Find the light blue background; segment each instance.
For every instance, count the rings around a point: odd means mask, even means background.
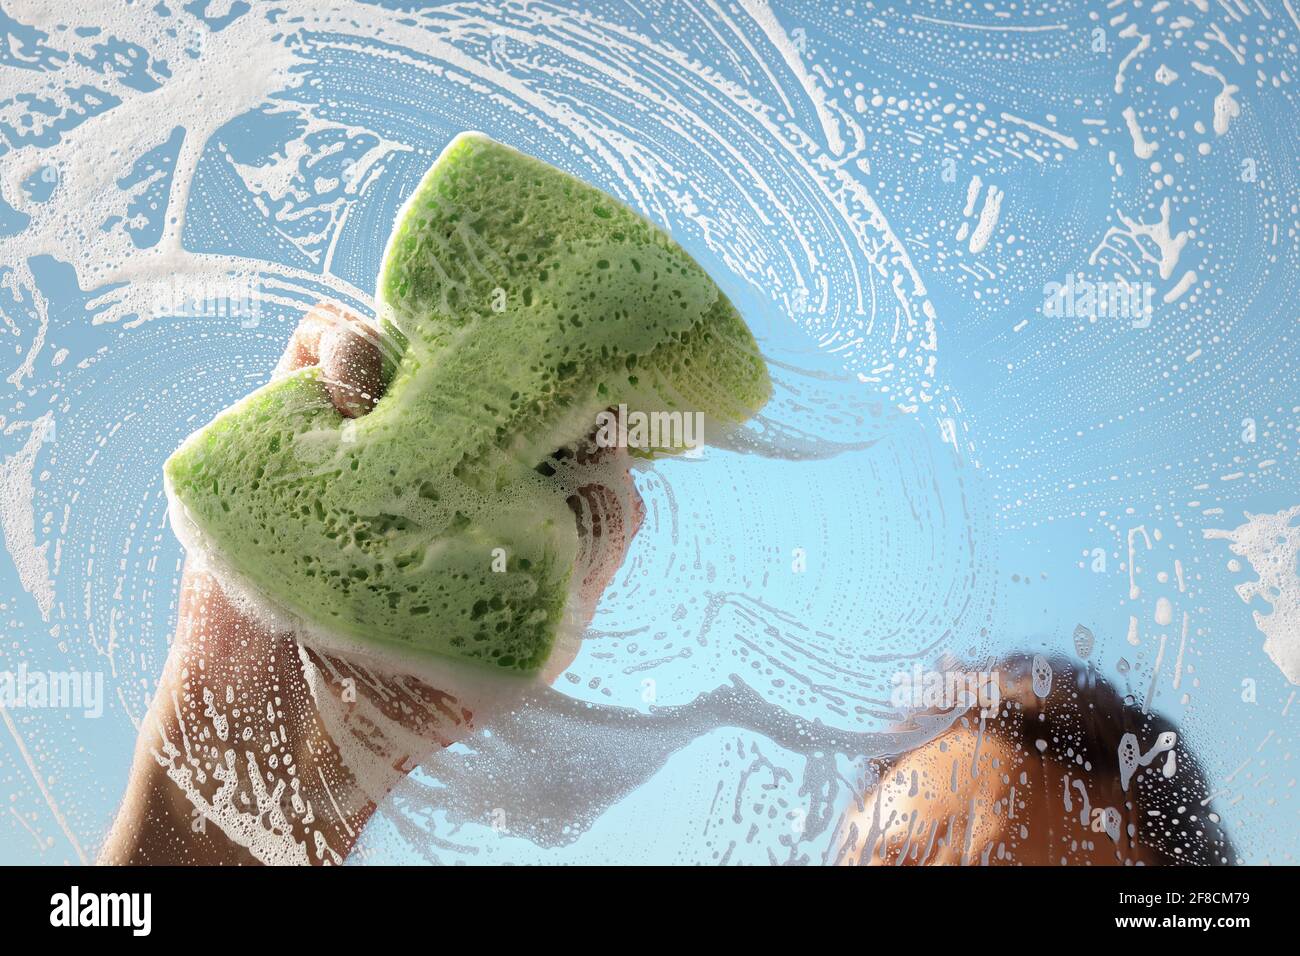
[[[1298,847],[1291,686],[1262,651],[1263,636],[1233,588],[1253,575],[1202,532],[1300,504],[1296,483],[1297,25],[1293,6],[1274,1],[1197,5],[991,4],[842,5],[782,3],[722,13],[710,4],[589,4],[578,10],[464,4],[417,11],[356,8],[404,29],[379,38],[355,17],[298,28],[280,6],[141,10],[203,38],[256,21],[299,54],[292,81],[206,141],[185,212],[184,247],[293,267],[263,274],[277,294],[251,329],[236,316],[178,316],[99,323],[105,289],[60,256],[32,257],[29,270],[50,312],[34,375],[5,389],[5,425],[52,412],[56,431],[37,451],[32,510],[55,590],[47,617],[9,564],[3,564],[4,666],[105,671],[108,702],[103,718],[12,708],[0,740],[0,861],[58,863],[94,855],[122,789],[140,714],[167,650],[181,553],[166,525],[159,466],[182,437],[265,378],[300,311],[327,291],[321,268],[368,292],[394,211],[442,146],[460,129],[477,128],[566,168],[630,202],[672,231],[732,295],[776,363],[778,391],[749,448],[742,442],[637,477],[655,515],[593,625],[598,634],[537,716],[460,747],[422,769],[365,836],[363,860],[822,862],[868,757],[886,747],[888,676],[912,662],[1030,649],[1070,654],[1077,624],[1096,632],[1098,665],[1145,702],[1156,655],[1155,600],[1170,597],[1177,615],[1155,697],[1223,787],[1217,803],[1247,860],[1292,863]],[[934,313],[934,350],[892,340],[899,264],[850,230],[813,186],[841,174],[867,191],[913,266]],[[46,75],[51,104],[72,97],[66,32],[34,28],[6,2],[0,27],[27,57],[0,56],[0,164],[31,143],[17,117],[49,105],[24,99],[16,71]],[[159,115],[157,129],[123,138],[139,159],[118,185],[131,242],[144,251],[160,240],[173,160],[190,132]],[[1076,271],[1103,280],[1118,271],[1157,288],[1152,325],[1043,316],[1043,286]],[[1172,279],[1110,253],[1088,261],[1120,213],[1150,224],[1171,195],[1174,228],[1193,231]],[[171,71],[105,35],[97,114],[168,84]],[[978,253],[957,238],[972,174],[1005,193],[990,245]],[[31,289],[0,286],[14,369],[33,347],[39,322]],[[22,243],[25,203],[59,202],[59,185],[38,169],[0,203],[0,232]],[[581,64],[598,36],[625,69],[673,98],[635,92]],[[237,170],[286,162],[299,163],[295,201],[253,189]],[[1191,64],[1210,63],[1236,85],[1240,114],[1216,137],[1211,120],[1220,85]],[[1125,535],[1138,526],[1162,531],[1130,599]],[[630,142],[675,170],[642,178],[609,160]],[[566,803],[540,808],[524,793],[544,776],[577,778]],[[384,140],[393,143],[359,192],[339,177]],[[1182,611],[1194,621],[1181,688],[1169,683]],[[1122,111],[1134,107],[1162,169],[1138,159]],[[1188,267],[1199,273],[1197,295],[1166,304],[1161,298]],[[51,120],[35,147],[53,147],[85,117]],[[31,431],[4,427],[0,443],[12,463]],[[533,739],[551,751],[550,763],[529,766],[518,749]],[[904,354],[876,387],[858,374]],[[1189,590],[1154,576],[1182,564]],[[933,376],[908,367],[918,354],[935,357]],[[1125,641],[1130,614],[1142,622],[1138,647]],[[573,121],[533,109],[520,88]],[[496,71],[475,90],[470,63]],[[436,40],[468,59],[450,68]],[[1242,442],[1243,419],[1257,421],[1256,442]],[[391,54],[422,34],[408,62]],[[69,26],[95,27],[88,7]]]

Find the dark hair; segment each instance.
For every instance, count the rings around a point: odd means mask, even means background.
[[[952,726],[980,729],[1031,761],[1036,758],[1065,776],[1075,774],[1084,786],[1078,795],[1119,816],[1108,821],[1117,832],[1117,862],[1169,865],[1226,865],[1236,862],[1235,850],[1210,802],[1211,793],[1206,774],[1171,721],[1128,702],[1089,664],[1078,664],[1060,656],[1017,654],[998,660],[991,669],[997,674],[1001,698],[995,715],[983,714],[979,704],[964,712]],[[1045,786],[1026,799],[1051,800]],[[887,760],[881,774],[882,779],[893,760]]]

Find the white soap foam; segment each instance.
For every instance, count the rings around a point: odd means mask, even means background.
[[[1231,553],[1246,559],[1257,576],[1256,580],[1237,585],[1236,592],[1247,605],[1259,599],[1271,606],[1268,613],[1255,609],[1252,614],[1256,627],[1265,636],[1264,651],[1291,684],[1300,684],[1300,575],[1297,571],[1300,554],[1300,504],[1274,513],[1246,514],[1246,522],[1231,530],[1209,529],[1204,532],[1206,539],[1228,540]]]

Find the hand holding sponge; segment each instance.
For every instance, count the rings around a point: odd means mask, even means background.
[[[770,388],[764,363],[742,319],[701,267],[661,230],[593,187],[478,134],[462,134],[448,146],[398,215],[381,267],[377,294],[385,392],[376,403],[357,402],[355,419],[340,413],[318,366],[291,372],[260,388],[189,437],[164,465],[174,524],[198,533],[249,593],[310,625],[363,643],[380,642],[526,674],[538,672],[552,649],[570,588],[580,538],[564,474],[546,465],[554,452],[583,440],[602,411],[703,413],[706,429],[742,423],[765,402]],[[647,456],[681,450],[663,442],[638,451]]]

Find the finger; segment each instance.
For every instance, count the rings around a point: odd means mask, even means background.
[[[622,565],[634,537],[640,529],[645,516],[645,505],[628,470],[621,473],[621,488],[601,483],[582,486],[567,501],[577,520],[579,535],[578,569],[581,574],[579,600],[593,611],[602,594]]]
[[[277,376],[306,367],[320,366],[322,381],[335,408],[346,417],[360,417],[372,409],[384,389],[384,367],[378,333],[355,315],[331,303],[319,303],[301,319],[291,337],[273,373]]]
[[[318,364],[320,337],[336,316],[337,310],[332,306],[322,303],[311,310],[301,319],[291,336],[273,374],[276,377],[298,369]]]
[[[344,416],[353,418],[362,416],[371,411],[383,391],[383,360],[376,332],[353,316],[346,316],[344,321],[334,323],[323,332],[319,340],[318,353],[323,380],[335,406]]]

